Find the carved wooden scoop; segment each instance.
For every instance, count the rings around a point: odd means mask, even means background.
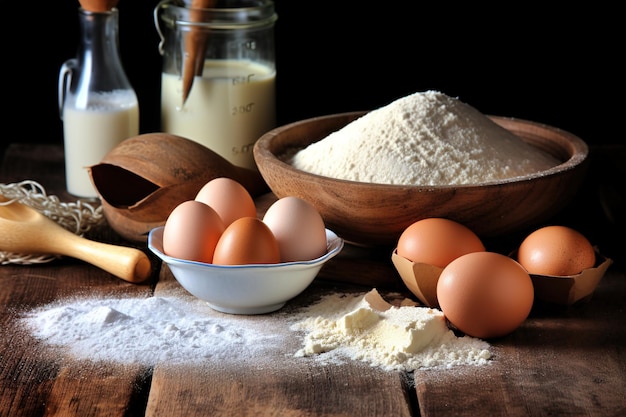
[[[81,237],[67,230],[35,209],[18,202],[13,202],[5,205],[0,205],[0,250],[14,253],[64,255],[82,260],[98,267],[128,282],[137,283],[145,281],[151,274],[151,262],[145,253],[137,249],[98,242]],[[9,200],[0,195],[0,203],[5,203]]]
[[[150,229],[163,225],[172,210],[179,204],[188,199],[194,199],[199,190],[209,181],[218,177],[228,177],[242,184],[254,198],[270,190],[258,171],[236,166],[210,149],[190,139],[166,133],[157,132],[142,134],[126,139],[115,147],[97,164],[88,169],[94,186],[101,200],[103,212],[111,228],[127,240],[145,242]]]

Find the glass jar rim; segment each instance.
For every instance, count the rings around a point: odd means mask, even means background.
[[[229,30],[257,28],[273,25],[277,19],[272,0],[263,0],[247,6],[239,7],[222,7],[199,9],[193,9],[179,5],[181,3],[170,0],[164,0],[157,5],[155,9],[155,19],[158,19],[157,14],[167,24],[174,26]],[[195,14],[194,19],[189,16],[192,12]]]

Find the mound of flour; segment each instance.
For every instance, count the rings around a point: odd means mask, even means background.
[[[295,154],[291,162],[294,167],[308,172],[333,178],[372,183],[412,185],[454,185],[483,183],[513,178],[543,171],[557,165],[558,161],[547,154],[525,143],[517,136],[497,124],[474,108],[456,99],[434,90],[406,96],[378,109],[372,111]]]
[[[461,365],[484,365],[489,363],[491,356],[489,344],[485,341],[467,336],[457,337],[447,326],[443,313],[439,310],[407,304],[394,306],[386,302],[375,289],[363,295],[332,294],[306,309],[301,318],[291,325],[292,330],[305,332],[303,347],[295,353],[298,357],[313,357],[323,363],[341,362],[345,359],[358,360],[386,370],[412,371],[416,369],[435,368],[450,368]]]
[[[385,301],[375,289],[364,295],[333,293],[315,304],[292,311],[280,311],[272,314],[245,316],[223,314],[212,310],[205,302],[185,294],[167,296],[116,298],[101,297],[71,298],[44,305],[24,313],[20,320],[23,327],[55,357],[85,361],[124,364],[163,365],[225,366],[230,363],[247,363],[259,369],[274,369],[276,358],[293,361],[293,367],[306,356],[325,365],[340,363],[348,359],[358,360],[388,370],[408,370],[433,367],[451,368],[457,365],[480,365],[488,363],[491,356],[487,342],[468,337],[456,337],[447,327],[440,310],[416,307],[414,303],[400,303],[400,307],[394,307]],[[296,333],[306,332],[303,347],[299,349],[301,339]]]
[[[38,339],[78,360],[100,361],[127,364],[132,363],[153,366],[157,364],[201,364],[211,360],[220,363],[229,360],[240,361],[244,358],[258,358],[285,344],[285,339],[276,329],[276,325],[263,321],[261,317],[230,316],[214,312],[203,301],[187,296],[128,298],[82,298],[63,300],[29,311],[22,320],[22,324]]]

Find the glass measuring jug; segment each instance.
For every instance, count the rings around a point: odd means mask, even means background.
[[[183,1],[165,0],[158,4],[154,11],[155,25],[160,36],[159,51],[163,58],[161,86],[161,128],[165,132],[182,136],[202,144],[237,166],[256,170],[252,149],[255,142],[262,134],[276,126],[274,24],[277,18],[272,0],[187,0]]]

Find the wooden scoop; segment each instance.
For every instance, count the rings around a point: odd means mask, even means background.
[[[31,207],[17,202],[13,202],[7,205],[0,204],[0,250],[14,253],[35,254],[67,255],[90,263],[128,282],[137,283],[145,281],[151,275],[151,262],[145,253],[137,249],[96,242],[79,236],[69,231]],[[0,196],[0,203],[7,202],[6,197]]]
[[[258,171],[234,165],[223,157],[200,143],[180,136],[159,132],[138,135],[124,140],[105,155],[99,164],[89,167],[89,174],[102,203],[103,213],[112,229],[125,238],[132,241],[146,242],[149,231],[155,227],[162,226],[173,209],[182,202],[194,198],[200,189],[209,181],[218,177],[228,177],[238,182],[246,188],[253,198],[268,192],[269,188]]]
[[[190,92],[194,81],[195,76],[201,76],[203,71],[204,63],[204,52],[208,40],[208,36],[204,30],[193,25],[193,23],[202,21],[202,9],[212,8],[216,0],[191,0],[190,9],[190,20],[192,24],[189,31],[185,36],[185,56],[183,71],[183,104],[185,103]]]

